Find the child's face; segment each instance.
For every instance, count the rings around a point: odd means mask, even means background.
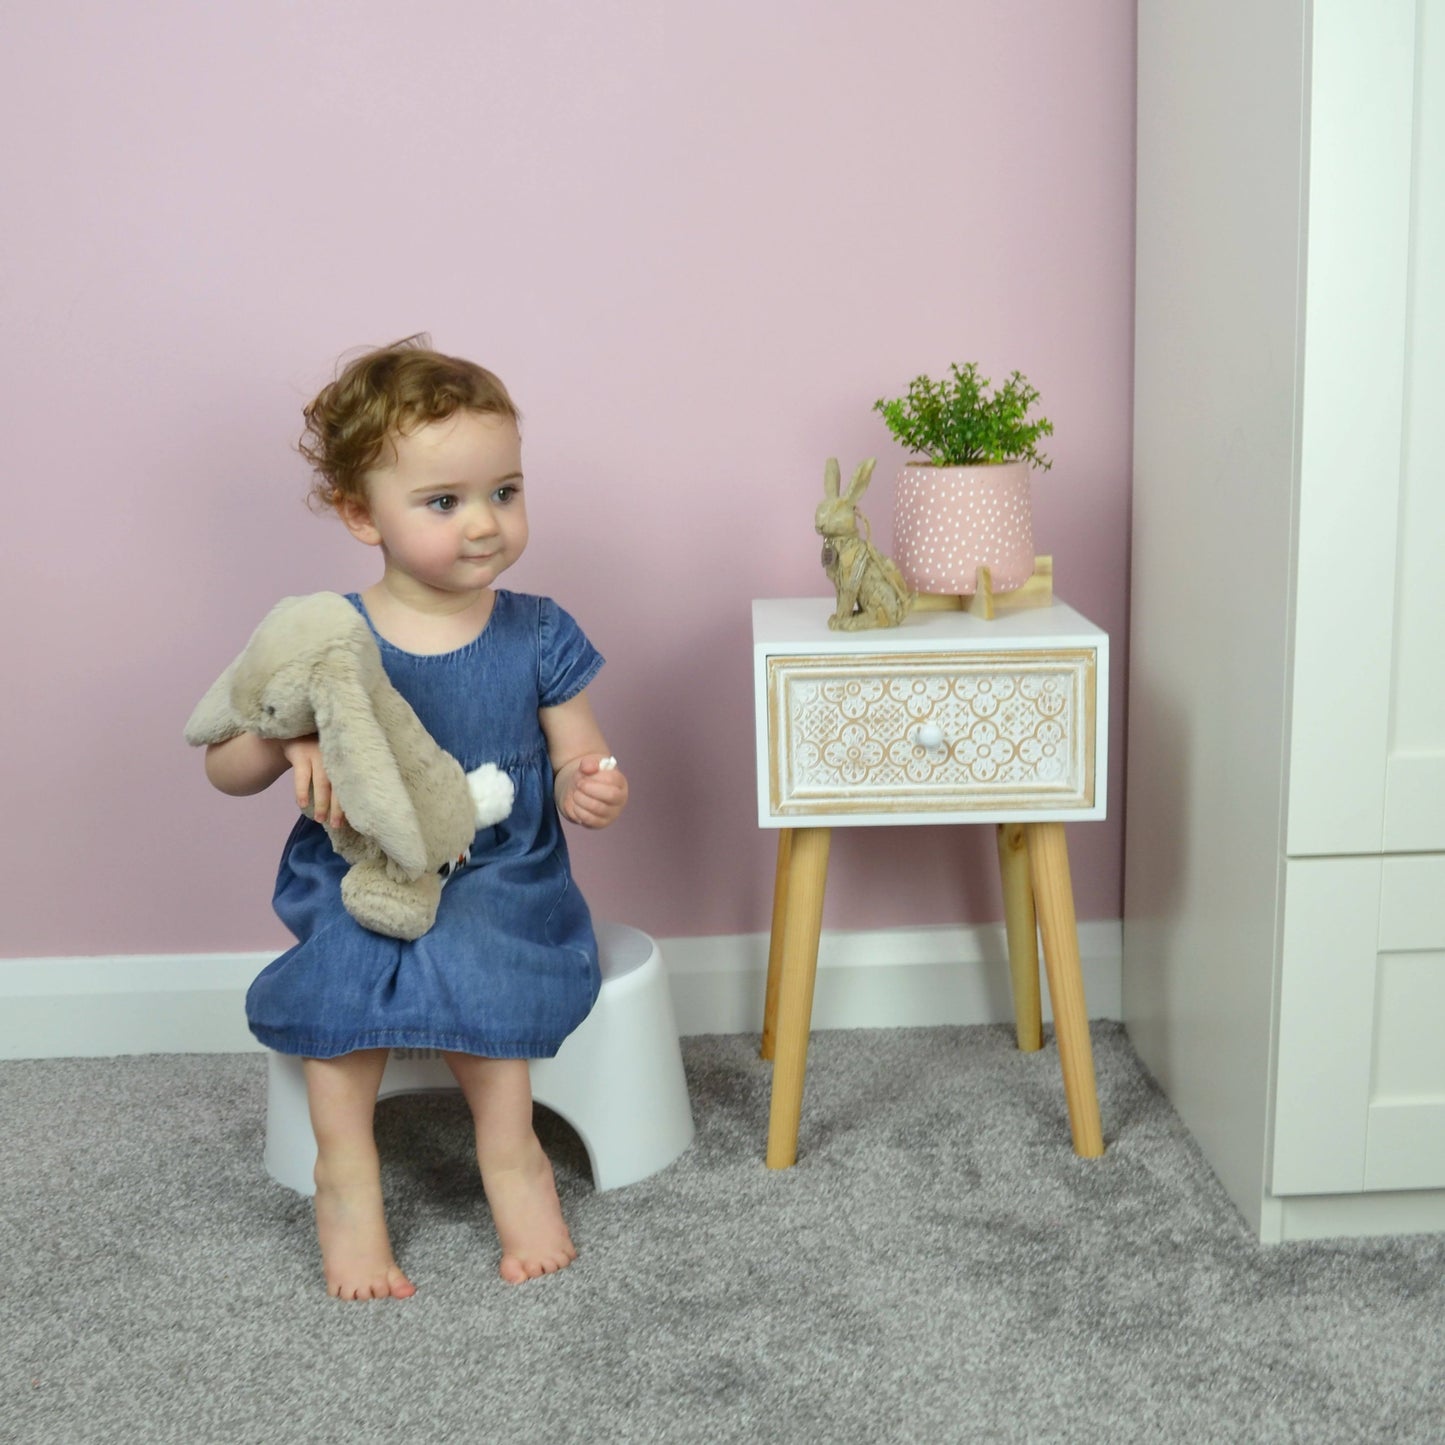
[[[447,593],[473,593],[487,588],[521,556],[528,539],[518,428],[509,417],[463,411],[394,440],[395,459],[367,472],[367,505],[343,503],[342,518],[359,540],[382,547],[389,570],[399,571],[430,590]]]

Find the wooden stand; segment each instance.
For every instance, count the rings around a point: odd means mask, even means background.
[[[921,593],[916,595],[913,611],[965,611],[984,620],[993,620],[997,613],[1051,606],[1053,602],[1053,568],[1051,555],[1040,555],[1035,558],[1034,571],[1028,580],[1018,588],[1003,592],[994,592],[989,568],[981,565],[976,571],[976,591],[971,595]]]
[[[1021,822],[997,825],[997,845],[1002,885],[1017,1043],[1020,1051],[1037,1052],[1043,1045],[1039,970],[1037,917],[1025,827]]]
[[[1043,1046],[1036,925],[1041,934],[1074,1153],[1087,1159],[1102,1156],[1104,1148],[1063,823],[999,824],[998,847],[1003,883],[1018,1046],[1034,1052]],[[760,1054],[774,1063],[766,1160],[769,1169],[789,1169],[796,1158],[831,836],[829,828],[809,827],[780,831],[765,1013]]]

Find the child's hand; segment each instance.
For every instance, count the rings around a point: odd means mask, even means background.
[[[557,799],[559,810],[566,819],[581,826],[596,829],[608,826],[619,816],[626,804],[629,790],[626,778],[616,766],[615,759],[589,753],[558,778]]]
[[[281,741],[280,748],[292,768],[295,794],[298,807],[304,811],[314,801],[313,816],[317,822],[335,828],[341,827],[345,821],[341,805],[335,795],[321,758],[318,738],[314,734],[309,736]]]

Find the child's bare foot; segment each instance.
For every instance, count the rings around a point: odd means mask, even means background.
[[[550,1162],[534,1134],[518,1159],[489,1160],[482,1165],[482,1180],[502,1250],[499,1272],[506,1282],[516,1284],[564,1269],[578,1257],[563,1217]]]
[[[319,1180],[315,1198],[315,1214],[328,1292],[333,1297],[349,1300],[368,1300],[388,1297],[407,1298],[416,1293],[416,1287],[396,1264],[388,1236],[379,1184],[340,1185]]]

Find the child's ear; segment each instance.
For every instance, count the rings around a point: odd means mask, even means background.
[[[348,496],[343,496],[336,501],[336,509],[343,522],[354,537],[368,545],[379,545],[381,538],[372,518],[369,508],[363,500]]]

